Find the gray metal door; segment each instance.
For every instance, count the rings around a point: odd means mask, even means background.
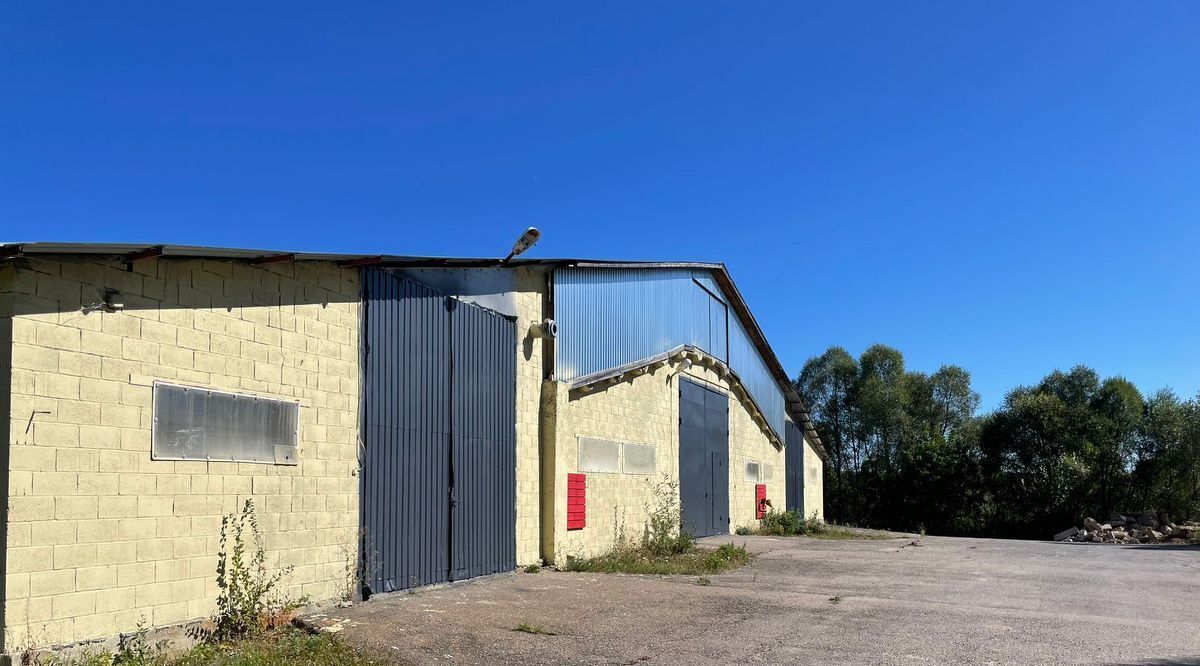
[[[363,468],[361,486],[362,540],[361,549],[365,594],[387,592],[515,568],[515,323],[500,315],[448,297],[408,279],[377,269],[364,269],[364,381]]]
[[[453,301],[454,305],[451,318],[453,442],[451,462],[452,482],[450,551],[452,580],[515,569],[515,481],[515,397],[516,357],[515,324],[502,316],[469,304]]]
[[[785,439],[786,493],[786,508],[790,511],[797,511],[803,515],[804,511],[803,502],[803,468],[802,459],[804,443],[803,438],[798,426],[793,422],[787,421],[785,431]]]
[[[728,529],[729,472],[728,467],[728,400],[725,395],[689,381],[680,381],[680,492],[683,528],[698,537],[727,533]]]

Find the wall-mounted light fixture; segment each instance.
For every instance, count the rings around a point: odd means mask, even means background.
[[[125,306],[119,290],[113,289],[105,289],[103,296],[102,306],[103,312],[117,312],[123,310]]]

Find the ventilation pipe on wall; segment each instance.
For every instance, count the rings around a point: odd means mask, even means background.
[[[558,334],[558,324],[552,319],[546,319],[540,323],[532,323],[529,329],[529,333],[533,338],[552,340],[556,338]]]

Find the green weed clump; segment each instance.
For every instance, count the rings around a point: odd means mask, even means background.
[[[793,510],[778,512],[772,510],[763,518],[752,532],[764,536],[806,536],[811,538],[837,540],[860,539],[874,540],[893,538],[888,535],[874,534],[863,532],[857,532],[841,527],[829,525],[817,518],[815,512],[807,518]]]
[[[748,563],[751,555],[741,546],[725,544],[714,550],[695,548],[689,552],[664,555],[653,555],[638,547],[617,548],[602,556],[586,559],[568,557],[563,571],[668,575],[709,575],[718,574]]]
[[[742,547],[726,544],[715,550],[698,548],[695,539],[681,524],[681,506],[678,494],[678,482],[665,476],[651,485],[651,500],[647,508],[647,523],[640,543],[619,542],[610,552],[600,556],[586,559],[567,557],[563,570],[568,571],[670,575],[709,575],[723,572],[748,562],[751,555]]]

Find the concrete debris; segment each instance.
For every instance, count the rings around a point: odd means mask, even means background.
[[[1111,543],[1122,544],[1143,543],[1186,543],[1200,538],[1200,523],[1189,521],[1178,525],[1172,522],[1169,515],[1164,512],[1144,511],[1139,513],[1127,514],[1115,514],[1102,524],[1090,516],[1084,519],[1082,528],[1070,528],[1054,535],[1054,541]]]

